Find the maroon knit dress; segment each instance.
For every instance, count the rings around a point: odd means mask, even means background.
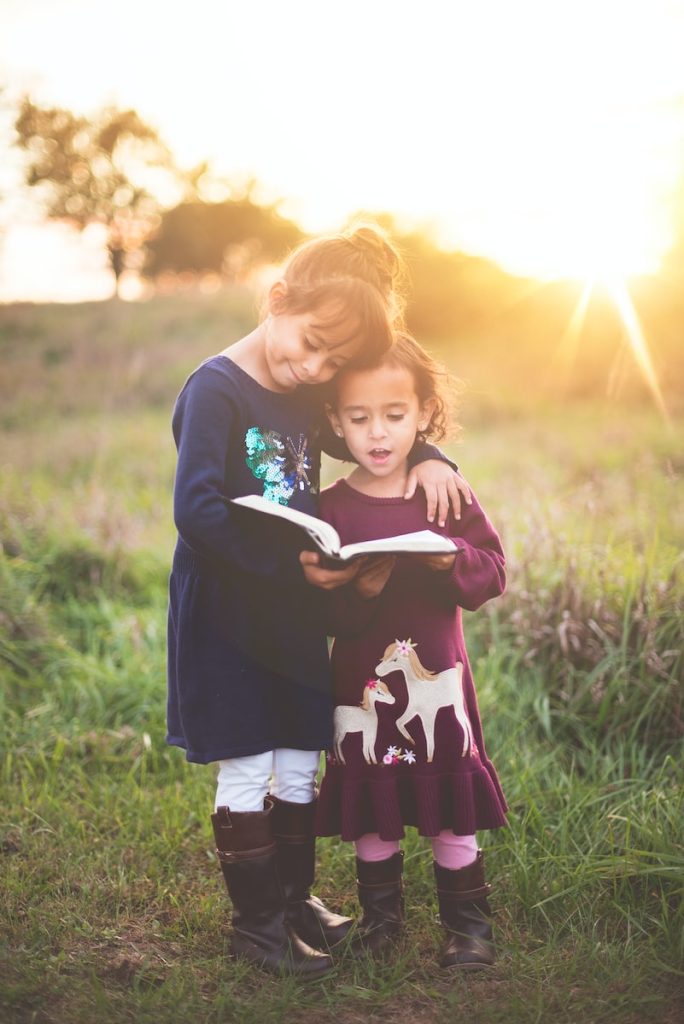
[[[461,521],[450,520],[444,528],[426,523],[425,498],[420,492],[412,499],[367,497],[341,479],[320,494],[320,516],[336,527],[343,544],[430,528],[453,538],[459,550],[452,571],[435,573],[410,556],[400,556],[380,597],[370,600],[360,599],[351,584],[332,593],[335,640],[332,653],[335,718],[335,748],[329,753],[317,810],[317,834],[353,840],[367,833],[378,833],[383,841],[403,838],[405,824],[416,826],[421,834],[432,837],[447,828],[460,836],[505,825],[506,803],[494,767],[486,755],[475,690],[464,641],[461,609],[473,610],[505,590],[504,556],[499,538],[475,499],[463,508]]]

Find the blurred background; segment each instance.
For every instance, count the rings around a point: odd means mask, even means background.
[[[7,304],[106,300],[146,301],[165,295],[214,296],[232,287],[263,285],[263,271],[308,233],[337,230],[358,213],[381,221],[404,248],[411,270],[410,325],[423,341],[444,346],[463,375],[471,376],[475,349],[487,370],[476,377],[477,388],[488,387],[493,354],[509,388],[550,395],[590,395],[652,403],[666,419],[681,394],[681,280],[684,249],[684,75],[679,58],[684,12],[677,3],[537,3],[427,4],[419,18],[407,5],[350,3],[342,13],[305,1],[286,9],[275,4],[199,2],[190,21],[181,5],[122,1],[104,26],[101,6],[77,0],[3,0],[1,38],[0,300]]]
[[[360,1019],[370,1010],[449,1016],[457,1001],[479,1020],[674,1021],[682,1010],[683,747],[682,614],[684,342],[684,5],[673,0],[372,3],[176,2],[0,0],[0,760],[6,803],[0,837],[7,936],[0,1002],[11,1020],[91,1020],[105,997],[112,1020],[207,1019],[273,1020],[297,999],[297,1020]],[[408,326],[463,382],[458,416],[463,433],[446,444],[502,534],[508,555],[509,593],[466,621],[489,747],[511,803],[511,827],[487,838],[503,954],[498,987],[459,989],[432,979],[429,859],[412,836],[414,941],[402,967],[343,969],[344,992],[323,1004],[225,967],[208,821],[212,780],[163,744],[166,581],[174,539],[171,502],[175,456],[169,427],[174,398],[192,368],[255,326],[261,296],[290,247],[313,233],[339,230],[359,217],[385,226],[407,259]],[[354,891],[349,856],[327,840],[321,847],[322,883],[339,905]],[[346,468],[327,461],[326,481]]]

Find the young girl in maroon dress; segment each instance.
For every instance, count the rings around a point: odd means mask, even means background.
[[[506,805],[496,774],[486,754],[474,686],[462,631],[461,608],[473,610],[505,590],[504,556],[498,536],[474,497],[459,519],[429,528],[453,539],[455,554],[386,556],[367,561],[352,582],[331,593],[336,637],[332,653],[334,688],[334,749],[329,755],[318,804],[317,832],[355,841],[359,898],[363,912],[354,945],[374,952],[392,942],[403,928],[402,857],[398,842],[408,824],[431,839],[440,916],[447,933],[440,966],[475,970],[495,962],[482,852],[477,847],[475,831],[504,825]],[[412,338],[403,334],[375,367],[338,373],[328,415],[334,432],[344,440],[358,467],[321,494],[319,514],[336,528],[344,544],[425,529],[425,498],[418,493],[408,502],[404,499],[408,454],[417,439],[439,440],[444,434],[448,418],[444,372]]]

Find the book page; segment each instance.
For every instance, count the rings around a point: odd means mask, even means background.
[[[321,551],[326,554],[332,556],[338,555],[340,546],[340,538],[334,527],[322,520],[308,514],[268,500],[259,495],[247,495],[242,497],[231,499],[232,503],[287,520],[304,529]]]
[[[457,551],[457,547],[451,539],[427,530],[407,534],[377,539],[345,545],[340,550],[339,555],[344,561],[364,554],[397,553],[418,553],[433,554],[453,553]]]

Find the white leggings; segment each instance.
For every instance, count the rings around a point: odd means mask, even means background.
[[[269,793],[289,802],[307,804],[314,799],[315,782],[320,760],[320,752],[281,748],[260,754],[219,761],[215,807],[227,806],[234,812],[246,812],[263,811],[264,799]]]

